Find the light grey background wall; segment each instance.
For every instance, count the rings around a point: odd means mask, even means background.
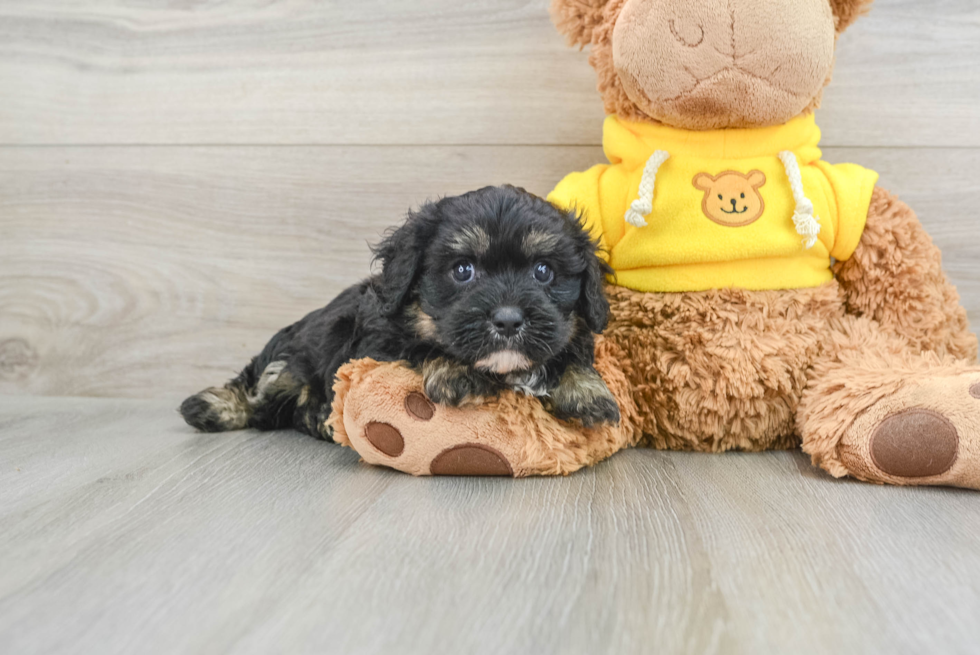
[[[567,48],[549,23],[545,0],[288,1],[0,0],[0,393],[171,398],[229,377],[279,328],[318,306],[369,271],[369,242],[421,200],[507,181],[543,194],[566,173],[599,162],[602,108],[585,54]],[[836,76],[820,113],[828,161],[854,161],[881,171],[882,183],[914,206],[945,253],[947,270],[958,284],[975,325],[980,326],[980,9],[974,0],[878,0],[876,9],[841,38]]]

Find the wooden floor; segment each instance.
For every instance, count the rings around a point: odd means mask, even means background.
[[[602,109],[585,53],[566,48],[547,18],[547,0],[262,0],[138,2],[131,0],[0,0],[0,653],[715,653],[970,653],[980,651],[980,494],[953,490],[884,488],[828,478],[798,453],[709,456],[634,450],[565,480],[417,479],[360,465],[352,452],[289,433],[197,436],[172,411],[183,395],[233,375],[275,330],[317,307],[369,271],[369,242],[425,199],[508,181],[545,194],[564,174],[599,163]],[[940,247],[975,327],[980,326],[980,7],[974,0],[877,0],[875,10],[840,39],[835,77],[818,115],[828,162],[857,162],[880,171],[882,184],[913,205]]]
[[[418,479],[360,464],[353,452],[292,433],[196,435],[181,427],[169,403],[135,400],[9,398],[0,401],[0,490],[0,653],[625,653],[974,653],[980,641],[980,503],[974,492],[943,489],[897,489],[829,479],[812,468],[799,452],[710,456],[640,450],[624,453],[591,470],[562,479]]]

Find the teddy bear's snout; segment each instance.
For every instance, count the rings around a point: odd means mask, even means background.
[[[628,0],[617,18],[612,39],[614,66],[625,93],[646,115],[676,127],[702,129],[780,124],[799,114],[811,103],[827,80],[833,61],[835,34],[833,19],[828,7],[808,2],[799,7],[784,0]]]

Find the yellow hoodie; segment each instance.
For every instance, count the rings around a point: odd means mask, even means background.
[[[820,132],[812,116],[799,117],[784,125],[766,128],[694,132],[655,124],[630,122],[609,115],[604,124],[603,149],[610,163],[566,176],[548,197],[556,205],[581,212],[592,235],[601,240],[620,285],[643,292],[677,292],[736,287],[758,290],[815,287],[832,280],[831,257],[844,261],[854,253],[864,228],[877,174],[854,164],[831,165],[821,161]]]

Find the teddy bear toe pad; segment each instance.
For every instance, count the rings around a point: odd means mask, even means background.
[[[452,433],[451,424],[443,425],[445,418],[437,416],[440,410],[422,393],[413,391],[406,394],[403,402],[404,414],[387,418],[391,423],[378,420],[367,422],[363,429],[363,439],[373,447],[374,453],[366,459],[372,463],[407,469],[417,475],[450,476],[514,476],[514,468],[505,455],[496,448],[485,444],[467,442],[446,446],[446,435]],[[400,429],[392,423],[400,425]]]
[[[430,474],[436,476],[514,476],[513,467],[497,449],[481,444],[467,443],[446,448],[433,458],[427,470]],[[372,421],[364,427],[364,438],[382,454],[392,458],[399,458],[405,450],[405,438],[397,428],[387,423]],[[422,393],[414,391],[406,394],[403,406],[408,416],[421,422],[430,422],[436,415],[436,406]]]
[[[446,449],[433,460],[430,466],[431,475],[472,476],[504,476],[513,477],[514,473],[510,464],[499,451],[489,446],[478,444],[464,444]]]
[[[943,415],[927,409],[914,408],[899,412],[886,418],[872,434],[870,445],[870,455],[876,467],[887,474],[899,477],[917,478],[941,475],[952,467],[957,457],[959,442],[959,435],[953,423]]]
[[[405,444],[403,437],[398,429],[386,423],[376,422],[370,422],[365,428],[364,433],[365,439],[381,452],[390,457],[397,457],[403,453]]]
[[[432,419],[435,414],[435,406],[424,394],[417,392],[412,392],[406,395],[405,402],[405,408],[407,413],[415,418],[424,421],[428,421]]]
[[[437,475],[468,476],[519,476],[524,441],[514,436],[498,410],[491,406],[456,408],[436,405],[421,391],[421,378],[409,369],[394,363],[378,363],[371,359],[350,363],[341,371],[335,407],[343,410],[340,414],[339,442],[355,449],[366,463],[388,467],[419,476]]]

